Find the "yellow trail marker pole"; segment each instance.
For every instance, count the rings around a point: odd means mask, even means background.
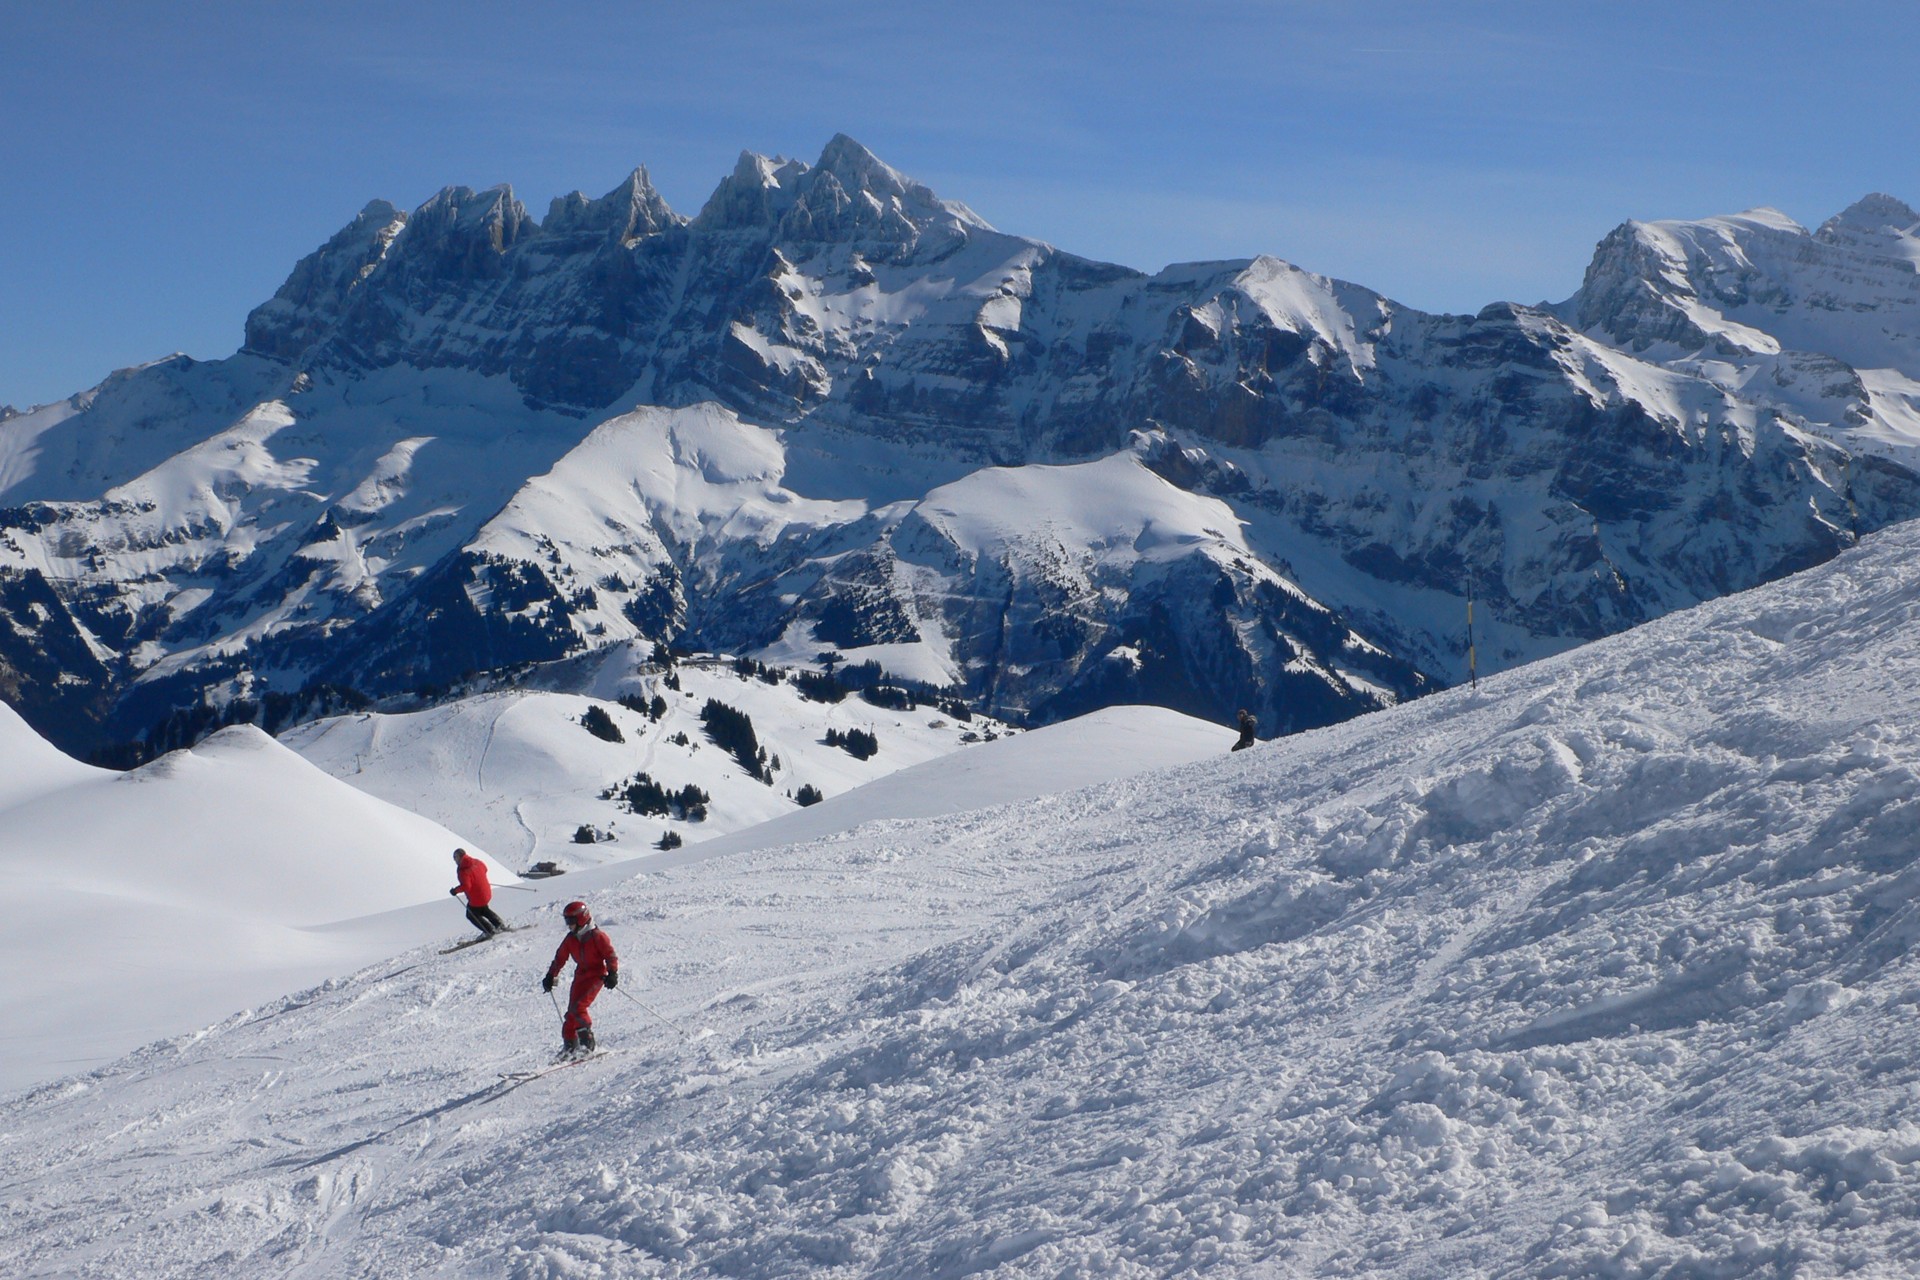
[[[1470,684],[1473,690],[1477,692],[1477,676],[1475,646],[1473,635],[1473,595],[1470,587],[1467,599],[1467,644],[1469,664]]]

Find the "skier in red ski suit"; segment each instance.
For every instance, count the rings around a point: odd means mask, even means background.
[[[507,930],[505,923],[489,905],[493,894],[485,864],[478,858],[468,855],[464,849],[456,849],[453,854],[459,884],[448,890],[450,895],[465,894],[467,902],[466,917],[481,933],[484,938]]]
[[[567,1011],[562,1026],[564,1053],[593,1052],[596,1045],[589,1008],[603,986],[613,988],[618,986],[618,959],[612,943],[605,933],[596,927],[584,902],[573,901],[562,911],[570,932],[561,943],[541,984],[544,991],[552,992],[559,973],[569,959],[575,964]]]

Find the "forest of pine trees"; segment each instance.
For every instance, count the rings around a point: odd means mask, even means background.
[[[843,731],[829,728],[824,738],[825,744],[841,748],[857,759],[866,760],[878,753],[878,743],[876,735],[869,731],[858,729]]]
[[[766,750],[758,741],[751,719],[747,714],[709,697],[700,714],[702,725],[709,739],[717,746],[730,753],[746,772],[763,782],[772,784],[772,772]]]

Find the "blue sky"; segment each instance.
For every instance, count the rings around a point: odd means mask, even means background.
[[[642,162],[675,208],[693,214],[742,149],[812,158],[839,131],[1001,227],[1086,255],[1153,270],[1171,261],[1271,253],[1430,310],[1474,311],[1489,301],[1560,299],[1575,289],[1594,242],[1625,218],[1700,217],[1770,203],[1811,226],[1875,189],[1920,205],[1920,7],[1909,3],[1440,3],[1227,2],[1151,3],[655,3],[199,3],[182,6],[0,0],[0,404],[60,399],[119,367],[179,350],[214,359],[238,347],[246,312],[273,293],[293,265],[376,195],[410,208],[444,185],[510,183],[536,216],[567,190],[602,194]]]

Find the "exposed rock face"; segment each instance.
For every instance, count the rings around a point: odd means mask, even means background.
[[[300,262],[275,296],[247,317],[245,349],[281,359],[294,360],[329,333],[348,310],[362,282],[377,268],[407,222],[407,215],[384,200],[375,200],[319,250]]]
[[[640,169],[602,198],[562,197],[537,224],[507,189],[446,189],[411,214],[374,201],[248,318],[246,347],[227,362],[170,361],[124,373],[71,402],[0,421],[0,590],[61,608],[11,620],[12,701],[66,745],[127,735],[178,703],[331,681],[389,693],[644,635],[800,661],[827,647],[966,690],[1002,714],[1046,719],[1120,700],[1158,701],[1225,720],[1249,704],[1270,732],[1318,725],[1465,677],[1465,597],[1474,596],[1481,672],[1542,655],[1819,561],[1879,525],[1920,514],[1920,483],[1906,465],[1920,432],[1920,219],[1898,201],[1871,196],[1811,234],[1769,211],[1698,223],[1628,223],[1602,242],[1579,295],[1554,309],[1493,305],[1474,317],[1428,315],[1274,259],[1180,265],[1150,276],[1007,235],[837,136],[814,165],[746,155],[691,221],[670,210]],[[45,682],[76,650],[63,611],[108,693],[79,711]]]

